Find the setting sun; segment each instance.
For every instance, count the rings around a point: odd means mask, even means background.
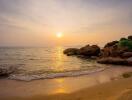
[[[56,35],[56,37],[60,38],[64,35],[63,34],[62,32],[58,32]]]

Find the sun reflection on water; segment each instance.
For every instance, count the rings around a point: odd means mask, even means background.
[[[65,79],[61,78],[57,78],[59,79],[55,79],[55,83],[56,81],[59,86],[58,88],[54,90],[54,93],[67,93],[68,92],[66,88],[65,81],[64,83]]]
[[[54,66],[53,66],[55,71],[60,71],[60,72],[65,70],[64,64],[65,56],[63,54],[63,49],[64,51],[63,47],[59,46],[60,47],[56,47],[55,51],[56,49],[56,51],[54,55],[56,59],[55,60]],[[55,82],[57,85],[58,87],[52,92],[56,94],[57,93],[67,93],[68,92],[66,88],[65,79],[61,78],[57,78],[56,80],[55,78]]]
[[[59,88],[54,92],[57,93],[66,93],[65,89],[63,88]]]
[[[61,66],[63,66],[64,55],[63,54],[63,47],[58,47],[57,46],[55,55],[56,57],[54,69],[57,71],[64,71],[64,69],[62,68],[65,68]]]

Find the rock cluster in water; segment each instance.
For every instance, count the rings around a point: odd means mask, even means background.
[[[87,45],[79,49],[77,48],[69,48],[65,50],[64,49],[64,54],[69,55],[67,56],[77,55],[81,55],[86,57],[97,58],[98,58],[97,61],[98,63],[105,64],[109,64],[124,65],[128,65],[132,66],[132,36],[128,36],[128,38],[122,38],[118,41],[113,41],[106,44],[103,48],[104,49],[100,49],[100,47],[96,45]]]
[[[8,76],[15,71],[15,67],[6,65],[0,65],[0,76],[3,77],[7,77]]]
[[[67,56],[76,55],[81,55],[90,57],[93,56],[99,56],[100,52],[100,47],[96,45],[93,45],[89,46],[91,45],[87,45],[79,49],[75,48],[69,48],[65,50],[64,49],[64,54],[69,55]]]

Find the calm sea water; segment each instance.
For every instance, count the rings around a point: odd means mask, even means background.
[[[23,80],[28,81],[36,79],[61,77],[68,76],[74,76],[79,75],[86,74],[102,70],[106,67],[103,65],[98,64],[93,60],[87,59],[83,59],[78,57],[72,56],[67,56],[63,54],[63,49],[64,51],[65,47],[63,47],[45,48],[47,47],[43,48],[0,48],[0,67],[2,66],[7,67],[12,66],[16,68],[15,72],[10,75],[9,78],[12,79]]]

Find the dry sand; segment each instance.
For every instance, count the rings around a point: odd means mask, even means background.
[[[63,94],[47,95],[48,96],[40,95],[32,95],[34,96],[23,98],[22,96],[21,98],[19,97],[9,98],[5,100],[132,100],[132,78],[128,78],[130,79],[125,79],[111,82],[99,85],[85,89],[74,93],[67,94]],[[0,99],[3,100],[5,99]]]
[[[4,79],[0,80],[0,100],[132,100],[132,78],[124,79],[120,78],[122,79],[114,80],[118,77],[123,73],[126,72],[132,71],[132,68],[121,67],[118,67],[114,68],[110,68],[104,71],[88,75],[81,76],[77,77],[59,78],[54,79],[38,80],[29,82],[17,81]]]

